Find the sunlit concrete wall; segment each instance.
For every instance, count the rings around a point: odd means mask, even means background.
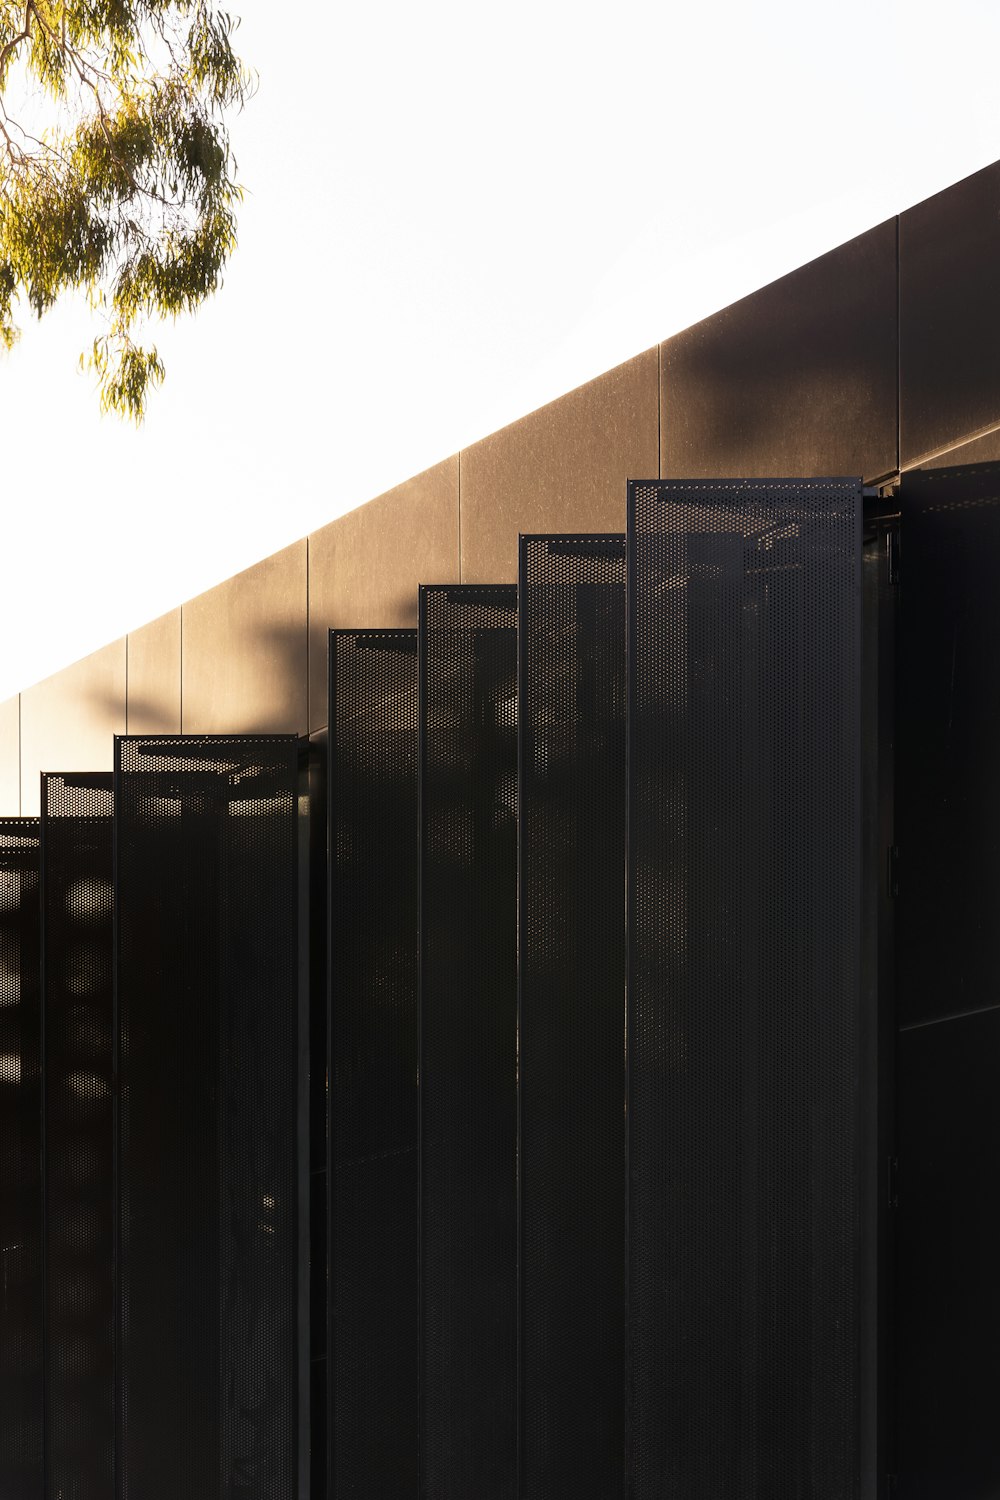
[[[960,464],[1000,459],[1000,168],[999,162],[485,439],[0,706],[0,814],[37,812],[41,770],[110,769],[115,732],[291,731],[321,735],[326,723],[326,631],[329,626],[400,626],[416,624],[416,589],[421,582],[514,580],[519,531],[624,529],[626,478],[859,474],[871,482],[932,461]]]
[[[39,773],[43,770],[89,771],[106,769],[109,764],[113,734],[125,732],[126,719],[127,641],[123,637],[20,694],[20,808],[24,814],[38,814],[40,801]]]

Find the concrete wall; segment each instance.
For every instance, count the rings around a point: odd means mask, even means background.
[[[112,768],[114,734],[125,732],[127,641],[123,637],[20,694],[20,812],[25,815],[37,815],[40,810],[40,773],[44,771],[104,771]],[[72,753],[72,765],[65,759]]]
[[[294,731],[319,735],[326,722],[326,631],[329,626],[414,625],[419,582],[512,580],[519,531],[623,529],[626,478],[859,474],[871,482],[929,462],[966,463],[1000,460],[1000,169],[999,162],[557,400],[14,698],[0,705],[0,815],[36,812],[40,770],[109,769],[114,732]]]

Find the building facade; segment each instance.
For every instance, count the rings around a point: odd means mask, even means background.
[[[1000,165],[995,163],[428,470],[0,705],[0,816],[38,813],[40,772],[72,763],[77,770],[109,770],[114,733],[291,732],[318,736],[326,727],[326,633],[329,627],[414,627],[419,583],[515,581],[518,533],[623,531],[627,478],[856,474],[872,485],[929,464],[966,464],[1000,458],[1000,214]]]
[[[1000,163],[562,398],[23,693],[0,708],[0,1165],[4,1280],[0,1479],[23,1500],[102,1496],[421,1500],[975,1500],[1000,1486],[994,1347],[1000,1312],[992,1250],[1000,1224],[994,1077],[1000,1054],[995,952],[1000,534]]]

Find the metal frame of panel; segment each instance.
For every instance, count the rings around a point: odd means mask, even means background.
[[[308,1306],[302,1302],[302,1243],[308,1244],[308,1203],[301,1172],[308,1169],[308,1115],[301,1073],[309,1039],[303,1021],[299,741],[292,736],[118,736],[115,743],[115,918],[116,1124],[119,1290],[116,1328],[117,1493],[120,1500],[176,1500],[179,1495],[295,1500],[309,1481],[303,1443],[303,1340],[308,1341]]]
[[[417,870],[417,632],[412,630],[332,630],[329,637],[329,842],[330,944],[329,1077],[330,1081],[329,1252],[329,1491],[336,1495],[378,1495],[381,1500],[412,1500],[417,1488],[418,1327]]]
[[[516,586],[440,585],[420,587],[418,633],[420,689],[419,793],[420,867],[419,905],[420,1252],[421,1298],[420,1491],[425,1500],[513,1500],[516,1479]]]
[[[113,777],[109,772],[77,775],[42,774],[41,838],[45,1255],[45,1419],[46,1493],[49,1499],[107,1500],[113,1485],[114,1399],[113,1360],[115,1208],[113,1146]]]
[[[862,1048],[861,629],[861,483],[854,479],[629,482],[629,744],[627,1087],[629,1174],[629,1487],[634,1500],[659,1500],[663,1494],[769,1500],[806,1494],[857,1497],[862,1481],[863,1160],[875,1100],[858,1084]]]
[[[520,537],[518,597],[518,859],[519,1492],[527,1500],[605,1500],[624,1493],[625,1357],[625,1141],[624,1137],[625,957],[625,536],[540,536]]]
[[[0,1306],[0,1493],[22,1500],[41,1500],[43,1489],[43,1308],[42,1273],[43,1216],[41,1170],[41,1040],[39,896],[40,822],[33,818],[0,819],[0,1250],[3,1296]]]

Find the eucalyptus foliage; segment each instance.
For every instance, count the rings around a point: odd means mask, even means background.
[[[164,368],[155,346],[141,346],[143,320],[193,310],[220,286],[224,266],[236,243],[235,209],[241,197],[225,122],[227,111],[241,106],[252,90],[252,78],[232,49],[235,19],[206,0],[0,0],[0,339],[9,349],[18,338],[17,309],[28,307],[40,318],[66,290],[84,289],[102,327],[83,363],[97,371],[103,406],[141,421],[150,387],[162,381]]]

